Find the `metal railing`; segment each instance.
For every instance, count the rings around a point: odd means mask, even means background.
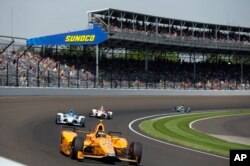
[[[145,42],[158,44],[162,44],[178,46],[182,46],[198,48],[211,49],[235,50],[240,51],[250,51],[250,43],[237,42],[233,42],[229,40],[227,41],[222,41],[203,38],[189,37],[184,37],[176,36],[165,34],[156,34],[152,33],[140,32],[132,31],[124,29],[124,30],[119,29],[115,30],[116,29],[111,29],[110,32],[114,35],[110,36],[111,39],[128,40],[141,42]]]

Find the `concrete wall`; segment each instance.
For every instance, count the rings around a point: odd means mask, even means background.
[[[147,89],[149,90],[141,89],[91,89],[69,88],[41,88],[33,87],[35,88],[19,87],[0,87],[0,96],[39,96],[46,95],[50,96],[55,95],[70,95],[74,96],[87,95],[97,95],[101,96],[112,95],[116,95],[120,96],[131,95],[164,96],[195,96],[193,95],[202,96],[250,96],[250,90],[167,90]]]

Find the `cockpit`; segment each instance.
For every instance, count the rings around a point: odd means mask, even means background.
[[[105,138],[106,136],[106,134],[102,131],[98,131],[96,135],[96,138]]]

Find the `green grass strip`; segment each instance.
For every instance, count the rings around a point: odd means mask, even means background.
[[[237,111],[215,112],[192,114],[184,114],[179,116],[175,116],[155,119],[146,120],[140,123],[139,127],[144,133],[160,140],[164,141],[183,146],[194,149],[222,156],[229,157],[229,149],[250,149],[250,146],[237,143],[234,143],[210,136],[198,131],[189,128],[189,124],[194,121],[200,119],[211,117],[224,116],[248,115],[250,114],[250,110],[239,110]]]

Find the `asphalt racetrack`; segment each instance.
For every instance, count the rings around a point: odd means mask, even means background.
[[[79,113],[83,113],[86,117],[86,126],[84,130],[93,129],[98,122],[98,119],[92,118],[88,118],[88,114],[91,109],[103,105],[110,110],[114,112],[113,120],[103,120],[106,126],[106,130],[121,131],[123,136],[128,139],[129,142],[134,141],[138,141],[142,143],[143,147],[142,165],[151,166],[212,166],[229,166],[229,160],[183,149],[169,145],[167,145],[149,140],[134,133],[128,128],[128,124],[134,119],[155,114],[170,113],[172,108],[177,105],[183,104],[189,107],[194,111],[215,110],[227,109],[250,108],[250,100],[249,96],[210,97],[194,96],[168,96],[162,97],[150,96],[146,97],[132,96],[114,96],[110,97],[100,96],[51,96],[47,97],[41,96],[28,96],[24,97],[0,97],[0,130],[1,134],[0,139],[0,156],[13,160],[26,165],[46,166],[57,165],[69,166],[80,165],[90,166],[97,165],[109,165],[99,161],[87,159],[83,162],[79,162],[71,159],[63,155],[59,152],[59,140],[60,126],[55,124],[56,113],[65,111],[69,108],[75,108]],[[237,132],[236,135],[240,136],[242,130],[230,130],[230,132]],[[127,165],[127,163],[116,163],[116,165]],[[137,128],[136,123],[132,127]]]

